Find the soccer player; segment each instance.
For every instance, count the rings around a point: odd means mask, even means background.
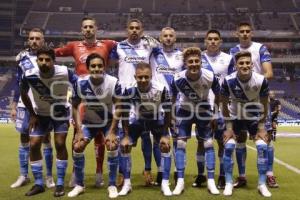
[[[29,48],[19,53],[16,58],[18,64],[17,69],[17,80],[12,106],[11,112],[11,116],[13,120],[16,124],[16,129],[20,134],[20,141],[19,154],[20,172],[21,174],[18,178],[16,182],[11,185],[11,188],[16,188],[27,184],[30,180],[28,176],[28,168],[29,146],[29,131],[28,127],[29,119],[29,115],[28,111],[20,98],[19,85],[22,76],[26,71],[31,70],[38,68],[36,60],[36,54],[37,50],[41,48],[44,44],[44,35],[42,30],[38,28],[34,28],[29,32],[27,44]],[[48,132],[43,141],[43,154],[44,154],[47,172],[46,173],[46,185],[49,189],[55,186],[55,184],[52,175],[52,170],[53,158],[50,133],[49,135]],[[34,107],[36,107],[33,100],[31,91],[28,92]]]
[[[125,135],[121,142],[122,159],[121,162],[122,171],[124,176],[124,184],[119,194],[121,196],[127,195],[132,189],[130,178],[131,168],[131,156],[130,158],[131,146],[135,145],[138,139],[144,131],[151,132],[156,142],[159,141],[161,153],[161,162],[163,170],[163,178],[161,186],[161,190],[165,196],[171,196],[172,193],[169,187],[169,176],[171,164],[171,157],[168,131],[171,115],[171,105],[169,93],[164,86],[152,80],[152,74],[150,65],[147,63],[138,63],[136,67],[135,77],[137,84],[137,86],[126,89],[124,93],[125,103],[127,103],[126,108],[131,111],[129,121],[129,135]],[[162,111],[163,108],[164,114]]]
[[[178,107],[176,110],[176,128],[178,136],[177,137],[177,146],[175,155],[175,159],[178,176],[177,184],[173,192],[174,195],[180,195],[184,189],[184,175],[186,156],[186,149],[187,139],[191,137],[192,125],[196,123],[196,136],[198,141],[203,139],[205,154],[205,159],[207,170],[208,179],[207,182],[207,187],[210,193],[215,194],[219,194],[219,191],[216,187],[214,179],[215,161],[215,154],[213,144],[213,134],[210,125],[213,120],[212,112],[208,97],[209,90],[211,89],[215,95],[215,105],[218,105],[218,98],[220,87],[217,79],[212,72],[201,67],[201,51],[199,48],[191,47],[183,50],[183,58],[186,69],[175,76],[172,86],[173,103],[175,103],[178,93],[179,97]]]
[[[117,46],[112,50],[110,57],[110,66],[115,66],[118,70],[118,79],[123,91],[127,88],[133,87],[136,81],[134,77],[135,73],[135,69],[138,63],[142,62],[149,63],[151,55],[153,48],[149,43],[148,39],[143,37],[143,26],[141,21],[137,19],[132,19],[127,23],[127,27],[126,31],[128,36],[126,40],[119,42]],[[144,132],[141,137],[142,139],[142,148],[145,164],[145,168],[143,172],[144,177],[146,186],[150,186],[154,184],[154,182],[151,173],[152,149],[152,144],[149,132]],[[159,161],[160,157],[159,148],[154,148],[155,161]],[[159,163],[157,163],[158,169],[159,167]],[[158,147],[155,144],[154,147]]]
[[[253,71],[265,76],[264,77],[269,80],[273,78],[273,73],[270,54],[266,46],[260,43],[254,42],[252,40],[253,34],[251,24],[243,22],[238,25],[237,29],[236,34],[239,39],[239,44],[234,47],[230,49],[230,53],[233,57],[237,52],[244,51],[249,51],[252,55]],[[247,183],[245,172],[246,172],[245,164],[246,158],[246,148],[247,132],[242,132],[237,140],[236,156],[237,160],[239,175],[234,185],[236,188],[245,186]],[[274,176],[273,175],[274,148],[272,142],[270,142],[268,148],[269,159],[268,172],[268,182],[272,183],[277,184]],[[271,133],[271,128],[269,126],[267,131]],[[271,139],[271,134],[269,134],[269,135]]]
[[[109,53],[116,44],[116,42],[112,40],[98,40],[96,39],[98,27],[95,19],[91,17],[86,17],[82,19],[81,30],[84,39],[81,41],[74,41],[67,43],[67,45],[63,47],[55,49],[56,56],[61,57],[72,56],[75,60],[76,64],[75,67],[75,71],[77,75],[84,75],[88,73],[87,67],[85,62],[88,55],[92,53],[97,53],[107,61]],[[100,187],[100,186],[104,185],[103,176],[102,178],[103,172],[103,165],[105,148],[104,143],[104,139],[103,134],[98,134],[94,140],[96,160],[96,179],[95,183],[96,187]],[[69,183],[70,188],[75,186],[74,174],[73,174]]]
[[[214,29],[207,31],[204,43],[205,43],[206,49],[202,54],[202,68],[212,71],[218,80],[220,85],[223,81],[225,77],[230,74],[234,71],[234,62],[232,56],[221,51],[220,46],[221,48],[222,40],[221,35],[219,31]],[[225,179],[223,167],[223,152],[224,148],[223,143],[223,133],[225,129],[225,125],[224,120],[220,113],[219,114],[216,125],[216,129],[214,132],[214,137],[217,141],[219,149],[218,150],[218,154],[220,166],[220,171],[217,185],[218,189],[224,189],[225,185]],[[205,161],[203,140],[199,140],[196,157],[198,170],[198,174],[193,184],[193,187],[200,187],[202,183],[206,182],[206,178],[204,175]],[[209,95],[210,102],[214,109],[214,94],[210,90]]]
[[[277,126],[278,122],[277,123],[279,113],[281,109],[281,104],[279,100],[275,98],[275,94],[274,91],[270,91],[269,93],[270,103],[271,114],[272,128],[273,129],[272,136],[272,140],[275,141],[276,141]]]
[[[150,63],[152,68],[153,80],[157,81],[164,85],[170,93],[170,86],[175,74],[181,71],[183,67],[182,52],[178,49],[175,48],[176,37],[176,33],[174,29],[170,27],[166,27],[161,30],[160,37],[160,42],[162,45],[162,47],[154,48],[150,59]],[[157,175],[155,184],[161,185],[162,177],[162,168],[160,167]],[[172,135],[173,139],[173,153],[175,153],[176,145],[176,135],[174,130],[171,130]],[[153,144],[154,155],[158,153],[160,154],[159,148],[157,143]],[[177,180],[177,173],[175,168],[174,176]],[[160,160],[157,160],[156,163],[160,163]],[[159,156],[154,156],[155,158],[159,158]],[[160,164],[157,165],[160,166]]]
[[[35,185],[24,195],[31,196],[44,192],[44,184],[42,171],[42,156],[40,151],[41,143],[45,134],[51,132],[49,131],[54,130],[54,138],[57,155],[56,156],[57,180],[54,195],[55,197],[64,196],[64,179],[67,166],[68,153],[66,147],[66,140],[69,123],[69,115],[70,111],[67,94],[70,83],[74,84],[78,78],[64,66],[54,65],[55,59],[55,54],[54,50],[46,47],[43,47],[37,51],[37,62],[38,68],[34,68],[25,72],[21,80],[20,91],[22,100],[29,112],[30,118],[29,122],[30,140],[30,163],[33,175],[35,179]],[[34,109],[28,94],[29,88],[31,89],[36,108]]]
[[[236,147],[236,140],[240,135],[241,131],[245,130],[249,132],[250,135],[255,135],[255,141],[257,152],[257,166],[259,178],[258,183],[258,190],[261,195],[265,197],[271,197],[271,194],[266,186],[266,177],[268,162],[268,141],[269,143],[268,135],[265,129],[265,122],[268,111],[268,96],[269,90],[267,81],[264,76],[252,71],[253,66],[251,58],[252,54],[246,51],[242,51],[235,55],[236,66],[237,72],[234,73],[226,77],[222,85],[221,94],[221,102],[223,115],[226,120],[226,130],[224,133],[224,155],[223,159],[226,182],[225,190],[223,192],[224,195],[228,196],[232,195],[233,185],[232,175],[233,165],[232,155],[234,150]]]
[[[76,185],[72,191],[68,193],[68,197],[74,197],[84,192],[84,175],[85,159],[84,152],[87,146],[93,138],[95,138],[97,134],[106,134],[107,149],[108,157],[109,181],[108,194],[109,192],[109,198],[116,198],[118,194],[116,186],[116,178],[119,158],[118,157],[118,144],[116,132],[117,126],[117,120],[113,118],[113,104],[121,101],[117,98],[121,95],[121,87],[118,83],[117,78],[105,74],[106,62],[99,54],[93,53],[86,58],[86,64],[89,74],[79,78],[75,90],[75,96],[73,99],[73,108],[74,118],[77,130],[73,144],[73,155]],[[82,120],[78,114],[79,106],[82,101],[84,110]],[[115,113],[119,113],[119,106],[115,106],[114,110]]]

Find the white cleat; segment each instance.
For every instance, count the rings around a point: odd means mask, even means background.
[[[104,182],[102,174],[98,173],[96,173],[95,180],[95,186],[98,188],[102,187],[103,185],[104,187]]]
[[[265,197],[271,197],[272,195],[269,191],[266,185],[264,184],[262,184],[258,186],[258,190],[261,195]]]
[[[119,194],[118,195],[117,187],[115,186],[109,186],[107,190],[108,190],[108,194],[109,198],[117,198]]]
[[[72,173],[71,178],[70,176],[70,180],[68,184],[68,185],[70,188],[74,188],[76,186],[75,173]]]
[[[77,185],[73,188],[73,190],[68,193],[68,197],[75,197],[85,192],[83,191],[85,190],[83,186]]]
[[[120,196],[125,196],[129,194],[132,190],[132,188],[131,183],[124,183],[124,184],[120,192],[119,193]]]
[[[9,187],[13,188],[17,188],[25,185],[30,182],[30,181],[29,177],[26,177],[22,175],[20,176],[19,176],[17,180],[15,181],[17,182],[15,182]]]
[[[173,195],[179,195],[183,193],[184,189],[184,179],[182,178],[178,178],[176,187],[175,188],[173,192]]]
[[[216,186],[215,181],[214,179],[208,179],[207,181],[207,185],[208,191],[212,194],[216,195],[220,194],[220,193]]]
[[[169,184],[169,180],[162,180],[161,189],[162,192],[164,196],[172,196],[172,191],[170,189]]]
[[[54,180],[52,176],[47,176],[45,180],[45,183],[47,188],[51,188],[55,187],[55,185]]]
[[[226,183],[225,188],[223,192],[223,195],[226,196],[231,196],[233,192],[233,184],[231,183]]]

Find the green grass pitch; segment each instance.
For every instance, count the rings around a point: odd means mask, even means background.
[[[191,186],[197,171],[195,157],[196,145],[196,141],[194,138],[188,141],[187,154],[187,162],[185,182],[185,191],[181,196],[165,198],[160,192],[160,187],[143,187],[143,179],[141,175],[144,165],[140,146],[134,148],[132,153],[133,163],[132,175],[133,191],[128,197],[119,197],[118,199],[156,200],[161,199],[229,199],[235,200],[248,199],[264,199],[258,193],[256,189],[257,181],[256,158],[256,152],[252,150],[248,149],[248,155],[247,159],[246,172],[248,180],[248,185],[246,188],[234,190],[233,196],[225,198],[222,194],[217,196],[210,195],[205,187],[198,189],[192,188]],[[46,200],[53,199],[52,190],[46,189],[46,192],[33,197],[25,197],[24,194],[32,187],[33,180],[31,175],[31,184],[25,186],[17,189],[10,189],[10,185],[14,182],[19,174],[19,166],[17,156],[19,141],[19,135],[15,130],[13,125],[0,125],[0,155],[0,200],[10,200],[33,199]],[[280,185],[280,189],[271,189],[272,195],[271,199],[286,200],[295,200],[300,199],[300,175],[276,163],[274,163],[274,172]],[[74,199],[83,200],[108,199],[107,195],[106,186],[99,189],[93,187],[94,181],[95,161],[92,142],[86,151],[86,193]],[[299,153],[300,151],[300,138],[279,138],[275,143],[275,156],[279,159],[299,169],[300,165]],[[66,179],[67,184],[72,170],[72,161],[70,147],[71,133],[68,138],[69,158],[69,164]],[[300,127],[283,127],[279,129],[285,132],[291,132],[300,133]],[[152,165],[154,176],[156,172],[155,163],[153,160]],[[107,178],[106,161],[105,164],[105,180],[107,184]],[[216,179],[219,171],[217,160],[216,171]],[[171,188],[174,188],[173,180],[171,175]],[[236,164],[235,165],[234,177],[237,175]],[[69,199],[66,195],[60,199]],[[71,191],[66,185],[66,192]],[[52,172],[55,174],[55,164]],[[247,144],[253,145],[251,140]]]

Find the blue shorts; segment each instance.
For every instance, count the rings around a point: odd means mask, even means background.
[[[149,134],[150,130],[154,138],[154,140],[159,142],[161,137],[164,136],[169,136],[168,132],[164,131],[163,126],[164,128],[164,122],[161,120],[134,120],[129,126],[129,135],[132,145],[134,145],[136,144],[139,137],[143,134]]]
[[[51,118],[53,117],[47,116],[42,116],[38,115],[39,123],[37,127],[30,133],[30,136],[43,136],[48,133],[54,130],[54,133],[66,133],[68,132],[69,124],[69,120],[55,120]]]
[[[110,126],[111,125],[99,128],[91,128],[87,127],[84,125],[83,124],[82,129],[84,137],[85,138],[89,140],[89,141],[96,137],[99,134],[103,134],[105,136],[109,130]]]
[[[176,138],[181,139],[191,138],[192,125],[196,123],[196,136],[197,140],[202,139],[206,140],[212,138],[213,134],[210,125],[210,121],[212,118],[211,112],[210,111],[199,113],[190,112],[183,109],[179,109],[176,113],[176,129],[178,137]]]
[[[218,116],[217,123],[217,128],[215,132],[214,133],[214,137],[216,140],[220,140],[223,141],[223,134],[226,129],[226,127],[225,123],[224,118],[220,116],[219,118]]]
[[[236,135],[238,136],[241,132],[242,131],[248,131],[251,136],[255,136],[257,134],[258,128],[258,121],[256,120],[233,120],[233,130],[235,134]]]
[[[29,125],[30,115],[29,111],[25,108],[21,107],[17,107],[17,113],[15,127],[18,132],[22,134],[29,134]]]

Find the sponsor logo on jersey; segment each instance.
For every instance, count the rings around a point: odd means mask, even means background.
[[[165,66],[161,64],[157,66],[156,70],[158,73],[165,74],[175,74],[176,70],[175,68],[170,68],[167,66]]]
[[[134,63],[134,64],[142,62],[147,58],[143,56],[126,56],[124,60],[126,61],[124,62],[130,63]]]

